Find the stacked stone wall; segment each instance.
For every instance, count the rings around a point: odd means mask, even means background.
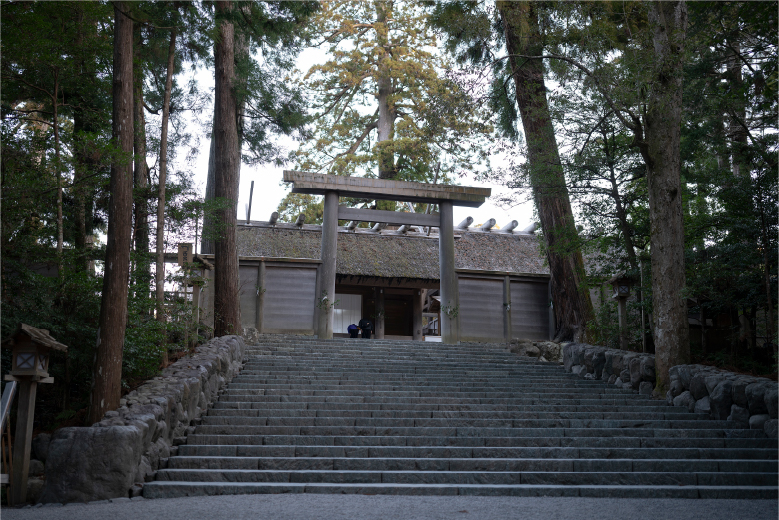
[[[768,437],[777,438],[777,398],[779,383],[765,378],[740,374],[702,365],[681,365],[670,368],[670,389],[665,396],[669,405],[687,407],[691,413],[708,413],[711,419],[732,421],[740,426],[763,430]],[[563,363],[566,370],[585,379],[603,380],[620,388],[636,391],[645,395],[653,395],[656,378],[654,355],[620,350],[578,343],[563,344]]]
[[[568,343],[563,346],[563,363],[566,371],[571,372],[585,379],[603,380],[620,388],[634,390],[644,395],[652,395],[656,379],[654,355],[614,349],[580,343]]]
[[[752,429],[763,429],[769,437],[777,438],[777,399],[779,384],[766,378],[739,374],[703,365],[679,365],[671,368],[669,373],[671,382],[670,388],[666,395],[666,400],[675,406],[686,406],[691,412],[708,413],[714,419],[732,421]]]
[[[118,410],[108,412],[101,421],[89,427],[72,427],[59,429],[45,442],[39,441],[35,451],[45,453],[45,483],[40,501],[46,503],[84,502],[130,496],[139,493],[144,482],[151,478],[160,465],[194,428],[202,413],[210,407],[227,384],[241,370],[246,346],[244,340],[238,336],[224,336],[211,340],[195,349],[192,355],[179,360],[163,370],[162,374],[148,381],[122,399]]]

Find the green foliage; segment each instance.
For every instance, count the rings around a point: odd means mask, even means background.
[[[100,291],[102,287],[102,278],[93,277],[78,269],[67,268],[62,279],[56,277],[56,262],[30,262],[27,258],[36,258],[35,252],[41,253],[37,258],[51,257],[51,248],[46,246],[28,249],[33,256],[19,259],[9,255],[2,255],[2,338],[12,335],[21,323],[48,330],[53,337],[69,347],[67,354],[54,352],[50,364],[50,373],[56,382],[52,385],[41,385],[41,404],[36,412],[36,425],[50,425],[58,413],[72,404],[83,400],[90,390],[92,364],[97,336],[97,321],[100,310]],[[5,375],[10,369],[10,356],[3,356],[2,370]],[[73,258],[65,258],[65,266],[73,265]]]
[[[324,202],[323,197],[305,194],[290,193],[280,202],[277,210],[279,214],[279,221],[286,222],[294,222],[302,212],[305,216],[305,223],[310,224],[322,224],[324,209]]]
[[[165,352],[168,348],[166,333],[166,325],[155,320],[154,315],[156,300],[149,290],[131,292],[128,302],[128,317],[123,354],[123,380],[137,380],[151,377],[158,372]],[[147,289],[151,286],[150,280],[141,286]]]
[[[287,153],[276,141],[276,137],[284,135],[302,139],[305,125],[307,121],[305,101],[299,87],[289,76],[298,53],[309,37],[308,19],[319,9],[319,3],[312,1],[296,1],[262,2],[234,2],[233,10],[222,15],[234,24],[236,37],[236,87],[237,102],[241,116],[239,132],[244,144],[242,158],[246,164],[262,164],[273,163],[280,166],[287,160]],[[210,30],[211,39],[215,38],[217,24],[213,23]]]
[[[314,133],[296,154],[299,169],[346,175],[376,175],[380,155],[389,157],[393,179],[432,182],[436,164],[440,162],[441,183],[465,170],[471,170],[485,160],[486,155],[479,139],[491,130],[481,109],[463,82],[465,78],[454,71],[447,59],[430,51],[436,44],[435,34],[426,25],[427,13],[416,4],[408,2],[371,3],[354,1],[323,2],[323,8],[314,20],[315,30],[329,47],[329,59],[325,64],[312,66],[305,78],[305,87],[313,93]],[[388,137],[380,140],[378,136],[382,100],[378,93],[381,80],[390,85],[386,100]],[[378,7],[387,13],[383,22]]]

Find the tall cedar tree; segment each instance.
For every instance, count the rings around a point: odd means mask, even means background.
[[[164,249],[164,221],[166,198],[165,190],[167,171],[168,139],[168,127],[170,112],[170,104],[174,63],[177,31],[175,27],[171,30],[166,73],[166,77],[163,106],[160,140],[159,181],[157,213],[157,227],[156,248],[157,256],[156,263],[155,282],[157,306],[157,319],[165,322],[164,301],[164,282],[165,272]],[[167,350],[163,357],[163,363],[167,365]]]
[[[649,10],[649,19],[653,35],[654,56],[653,79],[646,110],[643,142],[636,138],[647,166],[651,233],[651,257],[657,385],[657,390],[663,395],[670,385],[669,371],[672,366],[690,363],[689,328],[685,290],[684,236],[681,179],[681,158],[680,154],[683,72],[687,18],[686,2],[653,2]]]
[[[499,2],[498,7],[505,30],[505,37],[518,105],[528,149],[528,161],[530,180],[544,235],[551,278],[551,291],[556,324],[555,341],[581,339],[585,336],[587,322],[593,318],[592,305],[586,285],[581,251],[563,171],[546,96],[543,61],[539,59],[525,59],[517,56],[534,56],[542,54],[542,43],[536,6],[533,2]]]
[[[234,88],[236,105],[234,109],[238,127],[239,156],[245,164],[285,163],[286,151],[275,143],[273,137],[281,135],[288,136],[303,133],[306,121],[306,106],[301,91],[289,78],[288,71],[294,68],[294,60],[306,37],[306,22],[319,7],[319,3],[310,1],[282,2],[247,2],[240,2],[231,14],[223,14],[233,23],[235,74]],[[214,254],[213,240],[225,230],[213,213],[227,201],[215,201],[215,150],[212,136],[205,199],[209,203],[204,218],[201,253]]]
[[[218,26],[218,33],[214,48],[215,72],[215,89],[213,134],[215,185],[215,197],[227,200],[227,205],[219,210],[216,218],[224,224],[224,234],[214,241],[215,268],[214,279],[214,335],[241,333],[241,318],[238,296],[239,292],[236,235],[236,209],[238,193],[240,158],[240,145],[236,113],[234,45],[234,26],[228,17],[232,9],[232,1],[216,1],[216,18]]]
[[[131,160],[133,148],[133,22],[124,14],[129,7],[124,2],[115,2],[114,7],[115,18],[114,29],[113,110],[113,140],[119,152],[112,165],[106,254],[99,324],[98,342],[93,371],[93,385],[87,423],[99,422],[106,412],[118,408],[121,395],[122,358],[126,325],[132,220],[132,198],[133,168]]]
[[[471,170],[486,158],[486,146],[478,146],[480,139],[491,130],[481,106],[460,83],[447,58],[430,51],[436,46],[436,34],[427,24],[428,15],[420,5],[411,2],[335,0],[323,3],[323,9],[315,18],[314,25],[329,46],[328,62],[311,67],[303,81],[313,98],[315,125],[314,134],[297,153],[297,168],[346,175],[366,173],[380,178],[432,182],[437,163],[445,177],[452,173]]]
[[[148,221],[149,211],[148,179],[149,171],[147,157],[143,87],[144,76],[141,52],[142,42],[141,23],[135,21],[134,28],[134,113],[134,239],[134,246],[138,256],[134,276],[134,283],[137,292],[142,290],[148,295],[148,281],[150,277],[150,264],[148,256],[150,242]]]

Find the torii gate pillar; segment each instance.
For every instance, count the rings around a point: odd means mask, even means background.
[[[454,251],[453,208],[451,201],[442,201],[439,203],[440,217],[439,240],[439,266],[440,276],[441,334],[443,343],[452,344],[459,344],[459,294],[457,277],[455,272]]]
[[[326,191],[324,198],[324,209],[321,240],[321,261],[319,276],[319,292],[316,296],[319,310],[318,314],[317,335],[319,339],[333,339],[333,308],[335,300],[336,259],[337,251],[338,191]]]

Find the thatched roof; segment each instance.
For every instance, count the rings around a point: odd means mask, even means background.
[[[439,280],[439,263],[438,238],[436,234],[429,237],[419,234],[400,235],[388,233],[346,232],[341,228],[338,233],[337,274],[344,275]],[[463,232],[455,236],[455,268],[463,269],[530,274],[549,274],[539,250],[538,237],[532,235],[480,232]],[[261,225],[243,226],[239,225],[237,233],[238,256],[260,257],[320,259],[321,227],[307,225],[300,228],[291,225],[274,227]]]

